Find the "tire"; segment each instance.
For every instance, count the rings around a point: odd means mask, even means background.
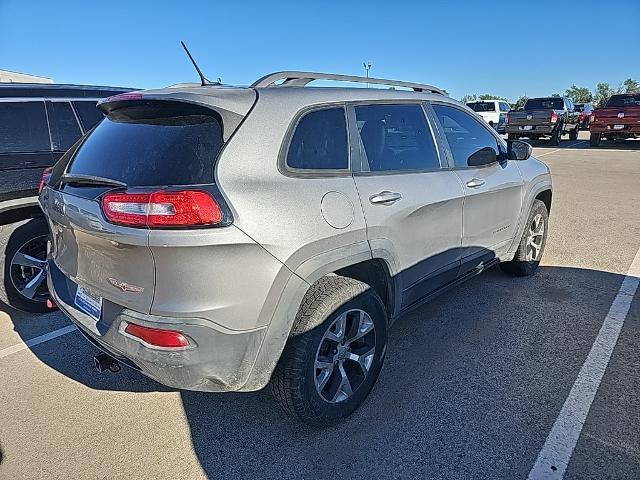
[[[569,132],[569,138],[572,142],[573,141],[577,140],[579,132],[579,125],[577,125],[576,128]]]
[[[383,303],[377,293],[367,285],[351,278],[329,275],[316,282],[308,291],[297,314],[290,336],[271,380],[271,390],[276,400],[287,413],[310,425],[322,427],[334,424],[348,417],[362,404],[374,385],[384,361],[387,339],[387,314]],[[353,337],[358,328],[365,324],[369,329],[366,334],[346,347],[335,340],[341,331],[344,345]],[[342,389],[343,372],[353,374],[353,379],[347,374],[352,394],[348,396]],[[348,357],[359,353],[363,364],[369,363],[368,369]],[[324,368],[317,368],[318,359],[328,366]],[[337,328],[344,317],[344,329]],[[373,352],[365,357],[363,352]],[[344,348],[350,349],[346,355]]]
[[[16,228],[10,237],[5,251],[4,268],[4,288],[7,299],[10,305],[20,310],[33,313],[44,313],[55,309],[47,306],[47,301],[50,297],[46,285],[46,270],[43,265],[46,258],[46,244],[49,233],[48,226],[44,218],[36,218]],[[26,257],[40,261],[29,261],[30,265],[19,261],[18,253],[29,255]],[[33,289],[28,286],[30,282],[37,278]]]
[[[597,147],[600,145],[601,139],[601,133],[591,133],[590,136],[590,146],[593,147]]]
[[[562,125],[558,125],[555,131],[553,132],[549,141],[550,145],[554,146],[558,146],[560,143],[560,141],[562,133],[562,129],[563,129]]]
[[[513,260],[501,263],[500,266],[502,270],[510,274],[518,276],[529,276],[534,274],[538,266],[544,252],[548,230],[548,211],[546,206],[541,200],[534,200],[526,225],[519,244],[515,254]],[[536,255],[528,256],[531,250],[530,245],[532,227],[538,216],[543,228],[543,232],[533,236],[533,239],[540,238],[538,250],[534,249]]]

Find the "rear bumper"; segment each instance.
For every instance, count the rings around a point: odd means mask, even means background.
[[[530,134],[539,135],[551,135],[555,129],[555,125],[543,125],[539,126],[533,125],[531,130],[524,130],[524,125],[517,125],[507,124],[506,129],[506,133],[518,134],[519,135],[526,136]]]
[[[615,130],[613,124],[605,125],[598,125],[591,123],[589,129],[591,133],[600,133],[604,135],[618,135],[623,136],[636,135],[640,135],[640,124],[632,124],[624,125],[624,129]]]
[[[57,268],[54,262],[50,261],[48,278],[49,290],[57,305],[78,327],[87,338],[99,348],[125,364],[140,371],[158,382],[174,388],[204,391],[232,391],[241,389],[248,379],[266,333],[266,327],[248,331],[231,331],[202,318],[170,318],[136,312],[107,302],[103,304],[103,316],[98,322],[73,306],[77,286]],[[124,326],[123,322],[132,323],[148,327],[181,331],[192,340],[193,346],[183,350],[163,350],[147,346],[121,332]]]

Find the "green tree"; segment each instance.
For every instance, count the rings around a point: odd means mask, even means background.
[[[629,78],[623,82],[623,85],[625,93],[640,93],[640,84],[636,80]]]
[[[517,110],[518,109],[524,107],[524,104],[527,102],[528,98],[527,96],[522,96],[518,98],[518,99],[514,104],[510,104],[512,108]]]
[[[574,102],[579,103],[583,103],[592,102],[593,98],[593,94],[590,92],[588,88],[584,87],[578,87],[573,83],[565,92],[565,96],[572,98]]]
[[[497,96],[492,94],[481,94],[483,95],[479,95],[478,99],[481,100],[497,100],[506,101],[508,100],[504,97]]]
[[[560,97],[562,96],[558,93],[554,93],[550,96],[555,97]]]
[[[603,107],[607,101],[611,96],[615,94],[620,93],[621,88],[615,88],[611,87],[609,83],[603,82],[597,84],[596,89],[594,93],[594,99],[597,107]]]

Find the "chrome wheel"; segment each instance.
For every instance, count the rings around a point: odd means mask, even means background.
[[[539,212],[533,219],[529,227],[529,232],[526,247],[526,261],[536,261],[540,258],[543,245],[545,229],[545,222],[542,215]]]
[[[22,245],[12,257],[10,265],[10,278],[13,285],[18,292],[24,297],[32,301],[45,302],[49,297],[46,279],[47,274],[46,265],[47,243],[47,235],[31,239]]]
[[[374,359],[376,343],[376,334],[373,320],[367,312],[359,309],[353,309],[339,315],[330,326],[322,337],[316,354],[315,365],[315,382],[316,390],[324,400],[330,403],[336,403],[344,401],[353,395],[368,375]]]

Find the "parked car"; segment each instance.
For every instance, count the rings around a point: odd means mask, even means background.
[[[591,115],[590,120],[590,144],[593,148],[599,146],[602,139],[613,140],[635,138],[640,137],[640,93],[632,94],[620,94],[611,96],[603,108],[596,108]]]
[[[48,281],[53,299],[89,340],[105,352],[94,359],[99,369],[118,370],[120,361],[167,385],[183,389],[209,391],[254,391],[269,384],[282,408],[309,424],[326,425],[350,415],[366,398],[381,369],[387,346],[387,328],[404,311],[499,262],[506,272],[522,276],[534,274],[544,250],[552,192],[548,167],[532,157],[528,143],[504,140],[469,109],[433,86],[369,78],[304,72],[280,72],[260,78],[249,88],[192,85],[118,95],[99,103],[107,118],[62,157],[45,180],[40,199],[52,232]],[[301,88],[313,80],[369,83],[411,88],[415,91],[368,88]]]
[[[588,130],[589,126],[590,117],[594,109],[593,105],[590,103],[581,103],[577,104],[574,104],[575,110],[579,112],[579,124],[581,129]]]
[[[562,135],[568,133],[570,140],[576,140],[579,132],[579,113],[575,110],[572,100],[567,97],[543,97],[528,99],[524,106],[523,110],[509,112],[506,129],[509,139],[517,139],[525,137],[535,140],[549,136],[551,145],[558,145]]]
[[[124,88],[69,85],[0,83],[0,197],[0,226],[29,219],[33,219],[16,229],[9,239],[4,254],[4,288],[7,299],[12,306],[30,312],[45,312],[53,306],[46,306],[49,298],[46,282],[45,260],[48,229],[37,201],[38,183],[45,168],[50,167],[61,157],[66,150],[103,118],[102,112],[95,107],[99,99],[129,90]]]
[[[486,100],[482,101],[467,102],[467,105],[485,120],[490,126],[494,128],[500,133],[505,133],[505,127],[507,115],[511,109],[509,104],[507,102],[498,100]]]

